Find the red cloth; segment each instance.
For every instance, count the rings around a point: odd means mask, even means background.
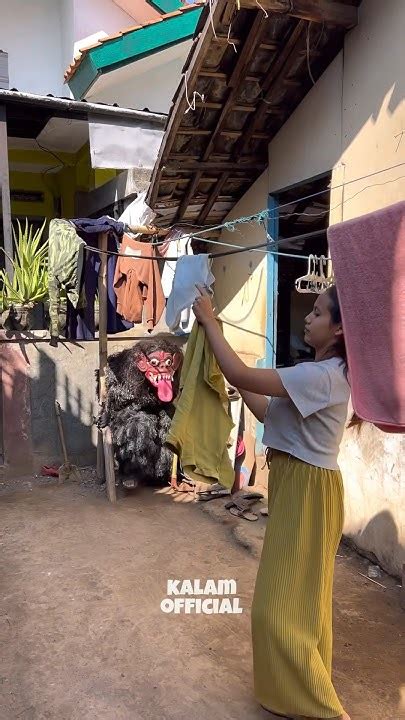
[[[148,330],[152,330],[158,323],[165,307],[165,298],[163,292],[158,264],[157,260],[149,260],[150,256],[156,257],[155,247],[150,243],[142,243],[125,234],[119,251],[127,257],[119,257],[117,261],[114,279],[114,288],[117,298],[117,311],[124,319],[134,323],[141,323],[144,315]],[[133,256],[137,257],[134,261]]]
[[[374,424],[385,432],[405,432],[405,201],[381,210],[328,228],[328,238],[340,303],[348,358],[353,407],[359,417]]]

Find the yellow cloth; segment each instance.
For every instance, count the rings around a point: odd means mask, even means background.
[[[269,480],[269,512],[266,533],[256,583],[252,608],[252,628],[255,694],[260,704],[275,714],[333,719],[344,713],[331,681],[332,652],[332,589],[335,557],[342,531],[343,521],[343,482],[339,471],[318,468],[280,452],[275,452],[271,465]]]
[[[180,380],[180,395],[176,403],[176,409],[169,432],[166,438],[166,443],[181,459],[183,471],[194,480],[208,483],[219,482],[227,488],[231,488],[234,481],[234,472],[229,456],[227,446],[233,423],[227,412],[228,402],[224,379],[205,334],[205,329],[195,321],[188,342]]]

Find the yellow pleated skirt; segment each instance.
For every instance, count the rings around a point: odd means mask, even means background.
[[[255,588],[252,609],[252,630],[255,696],[260,704],[274,713],[286,716],[304,716],[310,718],[335,718],[344,713],[331,680],[332,656],[332,594],[335,557],[343,529],[343,485],[340,472],[312,466],[284,453],[274,452],[269,477],[269,512],[266,533]]]

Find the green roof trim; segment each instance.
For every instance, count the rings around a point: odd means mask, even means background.
[[[179,0],[147,0],[148,4],[152,5],[156,9],[162,13],[165,14],[175,11],[181,7],[183,7],[183,3]]]
[[[163,50],[193,37],[198,21],[203,10],[203,6],[189,9],[181,14],[162,19],[162,21],[128,32],[117,38],[112,38],[87,51],[76,71],[67,83],[75,99],[82,99],[100,74],[104,74]]]

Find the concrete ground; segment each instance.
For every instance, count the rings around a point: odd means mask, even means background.
[[[0,488],[1,585],[0,720],[187,720],[266,720],[270,715],[258,707],[253,696],[249,612],[265,520],[251,523],[231,517],[219,500],[206,504],[190,502],[187,496],[142,489],[121,497],[116,506],[109,505],[102,491],[87,481],[59,486],[53,481],[24,481]],[[335,684],[353,720],[398,720],[405,715],[404,626],[405,613],[400,609],[398,584],[386,575],[379,579],[386,589],[363,578],[359,573],[366,574],[368,563],[342,546],[337,561],[335,592]],[[159,610],[168,579],[235,578],[244,613],[235,615],[166,615]]]

